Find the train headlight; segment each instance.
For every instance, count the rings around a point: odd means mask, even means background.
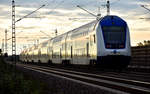
[[[124,48],[124,45],[119,45],[119,48]]]

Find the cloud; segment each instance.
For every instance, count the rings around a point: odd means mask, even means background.
[[[0,17],[11,18],[11,14],[10,7],[6,5],[0,5]]]
[[[32,29],[40,29],[42,27],[36,26],[30,26],[28,27],[20,26],[15,28],[22,30],[27,29],[25,30]]]
[[[43,4],[44,4],[48,5],[42,8],[34,14],[30,15],[30,17],[43,17],[40,19],[34,19],[28,18],[24,19],[16,24],[16,32],[21,31],[25,32],[21,35],[32,37],[34,34],[39,35],[37,34],[42,35],[42,34],[38,32],[41,30],[51,35],[57,27],[59,34],[66,32],[82,25],[89,22],[91,20],[75,20],[77,21],[71,20],[67,20],[70,18],[90,18],[94,17],[90,15],[84,11],[75,6],[79,5],[86,9],[95,14],[97,14],[98,5],[99,7],[100,5],[102,15],[106,15],[106,7],[101,6],[102,5],[106,4],[106,0],[15,0],[17,5],[16,10],[16,20],[33,11],[38,8]],[[150,28],[149,27],[149,20],[143,20],[138,18],[148,18],[150,14],[148,11],[141,7],[139,6],[142,4],[146,4],[150,3],[150,0],[110,0],[111,6],[111,14],[120,16],[122,18],[127,22],[130,28],[132,43],[133,44],[134,44],[145,39],[150,39],[148,36]],[[7,27],[11,32],[11,0],[0,0],[0,23],[1,23],[0,27],[0,31],[4,31]],[[21,43],[18,39],[18,44],[22,44]],[[146,37],[141,37],[140,34],[141,34]],[[4,34],[0,34],[1,37]],[[17,6],[20,5],[19,7]]]
[[[135,31],[143,32],[147,31],[146,32],[150,32],[150,27],[142,27],[138,28],[134,28]],[[150,34],[150,33],[149,33],[149,34]]]

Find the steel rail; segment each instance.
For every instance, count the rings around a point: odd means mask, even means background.
[[[77,74],[82,75],[95,78],[108,80],[112,80],[118,82],[130,84],[135,85],[141,86],[146,88],[150,88],[150,83],[148,82],[134,80],[126,79],[115,77],[102,75],[87,73],[83,72],[79,72],[70,70],[61,69],[53,68],[42,66],[43,67],[39,66],[38,67],[50,70],[60,71],[63,72],[76,74],[79,75]]]
[[[51,68],[32,65],[28,66],[29,65],[23,65],[25,69],[26,68],[33,69],[39,71],[48,72],[46,73],[51,73],[65,77],[78,80],[81,81],[94,84],[95,85],[97,85],[113,89],[129,93],[134,93],[139,94],[143,93],[144,94],[150,94],[150,88],[148,87],[150,84],[150,83],[146,82],[145,82],[130,80],[123,79],[111,77],[102,76],[93,74],[82,73],[73,71],[70,71],[58,69],[53,69]]]

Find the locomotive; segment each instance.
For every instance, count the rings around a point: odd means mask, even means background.
[[[108,15],[79,27],[50,39],[38,45],[36,45],[21,52],[20,56],[20,60],[24,62],[31,62],[60,64],[64,64],[83,65],[98,65],[104,67],[122,68],[126,68],[129,64],[131,57],[131,51],[130,38],[129,29],[127,23],[121,18],[117,16],[113,15]]]

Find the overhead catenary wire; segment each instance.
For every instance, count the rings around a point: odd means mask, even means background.
[[[146,5],[141,5],[141,7],[142,7],[150,12],[150,9],[146,7],[144,6]]]
[[[95,17],[96,17],[98,16],[90,12],[78,5],[76,6],[83,10]]]
[[[16,17],[15,12],[16,12],[15,9],[15,0],[12,0],[12,57],[16,68],[16,29],[15,31],[16,25],[15,27],[16,22],[18,22],[25,18],[34,13],[46,5],[43,4],[42,6],[35,10],[26,15],[21,18],[17,20],[15,20],[15,15]]]
[[[51,37],[51,36],[44,32],[40,30],[40,32],[49,37]]]
[[[140,6],[149,11],[150,14],[150,9],[144,6],[147,6],[145,5],[140,5]],[[140,19],[145,19],[149,20],[150,18],[145,18],[141,17]],[[146,13],[145,12],[145,14],[146,14]]]
[[[96,16],[94,13],[90,12],[86,9],[85,9],[79,5],[77,5],[77,7],[83,10],[89,14],[95,17],[96,17],[97,20],[101,18],[100,7],[98,7],[98,12]],[[107,6],[107,15],[109,15],[109,13],[110,5],[109,0],[107,0],[107,4],[104,5]],[[83,19],[94,19],[92,18],[69,18],[69,20]]]
[[[24,31],[20,31],[22,32],[19,32],[16,34],[17,36]],[[7,38],[7,40],[13,39],[11,38]]]
[[[15,21],[15,23],[25,18],[34,13],[46,5],[42,5],[42,6],[28,14],[19,19]]]

